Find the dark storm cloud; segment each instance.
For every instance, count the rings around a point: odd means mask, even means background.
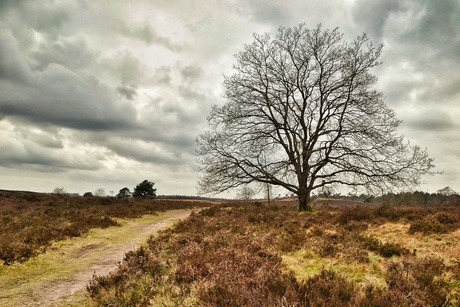
[[[427,52],[420,47],[431,49],[442,53],[448,51],[452,55],[456,54],[458,56],[459,39],[458,35],[460,28],[460,24],[458,21],[460,17],[460,2],[456,0],[435,1],[429,0],[357,0],[354,5],[352,15],[356,23],[361,26],[365,32],[380,40],[383,36],[391,43],[395,38],[399,44],[410,46],[414,49],[418,49],[418,52]],[[393,23],[393,28],[389,28]]]
[[[35,71],[28,65],[31,63],[17,46],[16,40],[7,31],[1,31],[2,44],[0,46],[0,95],[0,112],[1,116],[17,117],[27,119],[31,122],[49,124],[76,129],[93,130],[126,129],[136,125],[133,121],[135,114],[131,107],[118,101],[109,90],[94,77],[86,74],[79,74],[60,63],[48,63],[41,70]],[[64,55],[60,60],[65,61]],[[70,59],[71,64],[75,59]]]
[[[13,6],[20,4],[25,1],[19,0],[0,0],[0,9],[1,11],[5,11],[9,9]]]
[[[411,50],[415,56],[414,59],[422,72],[431,80],[432,84],[426,88],[424,94],[421,98],[427,102],[438,103],[441,101],[457,101],[460,97],[460,76],[458,73],[458,63],[460,63],[460,2],[453,0],[448,0],[444,1],[425,1],[423,8],[424,13],[414,28],[402,35],[399,43],[404,44],[411,44]]]
[[[455,118],[459,116],[460,86],[459,64],[460,60],[460,2],[456,0],[437,1],[425,0],[386,1],[382,0],[357,0],[353,8],[354,20],[371,38],[384,43],[382,58],[383,64],[378,70],[379,78],[379,88],[387,97],[386,102],[396,110],[403,123],[400,128],[413,144],[427,147],[430,154],[434,157],[437,170],[444,171],[445,175],[429,180],[453,186],[458,185],[458,158],[460,154],[458,132],[459,127]]]
[[[157,44],[162,46],[170,50],[175,52],[179,52],[183,50],[185,48],[185,44],[181,43],[178,43],[174,42],[166,37],[160,35],[153,29],[149,26],[147,25],[140,29],[136,29],[133,33],[135,36],[139,36],[141,38],[145,39],[146,42],[150,44]]]
[[[21,54],[16,46],[17,44],[14,39],[12,35],[8,32],[0,29],[0,41],[2,42],[0,45],[0,81],[13,83],[26,83],[30,78],[30,69],[21,57]]]
[[[134,117],[134,111],[128,106],[120,103],[116,104],[112,103],[113,98],[105,88],[101,87],[95,79],[90,78],[86,79],[76,76],[61,66],[52,65],[35,80],[31,80],[26,84],[13,83],[9,80],[0,79],[0,90],[3,94],[0,98],[0,114],[7,116],[20,117],[36,123],[51,124],[63,127],[86,130],[99,130],[128,129],[135,125],[135,121],[128,121]]]
[[[424,1],[418,1],[419,7],[417,8],[422,15],[415,26],[407,34],[402,37],[404,39],[408,39],[412,42],[417,44],[419,43],[444,52],[446,49],[452,51],[452,55],[456,53],[458,57],[459,38],[458,35],[460,28],[459,17],[460,19],[460,2],[457,0],[434,1],[426,0]],[[458,48],[451,49],[454,45]]]
[[[189,88],[184,86],[180,86],[178,89],[178,93],[184,98],[188,100],[200,100],[202,101],[206,99],[204,95]]]
[[[21,21],[29,30],[33,29],[51,38],[58,38],[59,36],[68,34],[76,25],[69,16],[74,16],[77,18],[82,15],[75,14],[80,13],[85,10],[85,4],[82,2],[74,2],[66,1],[53,3],[52,1],[22,1],[22,5],[20,5],[14,10],[10,10],[9,15],[13,21]]]
[[[46,155],[41,152],[32,150],[13,155],[9,154],[9,152],[0,153],[0,166],[9,167],[22,167],[33,168],[38,171],[47,172],[61,172],[74,169],[92,171],[100,169],[103,165],[96,161],[85,161],[67,160],[60,156],[56,155],[53,157]]]
[[[110,150],[114,155],[143,163],[148,163],[154,165],[161,165],[173,168],[193,164],[194,158],[194,143],[195,133],[186,127],[180,129],[173,127],[175,124],[170,120],[155,120],[151,125],[146,124],[145,128],[130,132],[122,131],[116,134],[108,135],[104,133],[93,133],[84,137],[79,138],[83,141],[96,144]]]
[[[169,116],[163,117],[158,111],[147,117],[138,114],[138,110],[123,101],[137,103],[139,83],[146,83],[144,64],[127,49],[109,55],[103,53],[90,42],[92,34],[101,37],[109,43],[113,43],[116,36],[142,41],[149,45],[158,45],[175,52],[182,50],[184,44],[160,35],[148,22],[130,23],[115,11],[107,12],[102,23],[86,19],[89,3],[84,2],[54,5],[47,2],[42,6],[32,3],[8,14],[10,29],[0,32],[5,37],[0,48],[0,92],[5,93],[0,98],[0,115],[17,123],[21,122],[40,127],[52,125],[73,130],[74,141],[83,142],[100,148],[104,147],[122,157],[138,161],[171,165],[183,163],[178,157],[184,152],[191,152],[194,137],[178,132]],[[47,160],[39,156],[34,159],[37,152],[29,149],[26,154],[3,157],[4,163],[21,165],[42,163],[49,166],[66,168],[66,161]],[[152,81],[157,85],[169,85],[171,81],[171,69],[166,65],[157,70]],[[110,87],[91,72],[99,66],[102,73],[119,80],[119,85]],[[32,135],[36,146],[50,141],[49,146],[53,146],[52,139]],[[77,30],[83,26],[92,28],[99,32],[81,34]],[[191,78],[200,71],[190,68],[183,73]],[[182,114],[179,106],[161,112]],[[108,142],[114,135],[121,136],[117,142]],[[107,8],[96,3],[93,8],[99,10]],[[63,142],[58,138],[55,147]],[[25,134],[23,139],[30,139]]]
[[[441,103],[452,103],[460,98],[460,76],[458,72],[458,63],[460,63],[460,2],[456,0],[437,1],[423,0],[414,1],[360,0],[355,3],[353,14],[355,22],[363,27],[364,31],[385,44],[382,57],[383,62],[382,71],[383,87],[390,103],[396,106],[400,106],[416,98],[419,105],[437,105]]]
[[[152,113],[147,113],[143,115],[144,128],[137,131],[136,137],[145,141],[160,144],[169,150],[178,154],[187,152],[193,154],[194,150],[194,142],[197,131],[197,127],[196,123],[200,121],[200,118],[196,112],[188,112],[177,106],[169,105],[171,106],[164,107],[159,116],[151,115]],[[130,134],[127,133],[122,135],[128,138]]]
[[[169,84],[171,81],[171,68],[167,66],[163,66],[159,68],[154,72],[154,75],[152,79],[152,82],[157,85],[169,85]]]

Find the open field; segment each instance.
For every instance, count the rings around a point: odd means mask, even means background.
[[[148,246],[127,254],[117,271],[105,276],[95,277],[87,288],[95,304],[103,306],[251,306],[459,306],[460,300],[460,206],[409,206],[345,205],[315,205],[314,213],[299,213],[295,205],[287,204],[266,205],[259,203],[229,203],[204,210],[149,239]]]
[[[296,199],[273,200],[271,206],[261,202],[244,202],[238,201],[222,203],[199,200],[123,200],[108,198],[89,198],[27,193],[7,193],[0,190],[1,248],[4,263],[0,265],[0,305],[103,306],[386,306],[458,306],[460,302],[460,207],[456,202],[433,203],[437,198],[424,198],[425,205],[412,205],[422,196],[417,194],[384,200],[385,205],[367,204],[349,200],[317,199],[312,213],[297,211]],[[152,232],[191,209],[206,208],[149,238]],[[114,264],[123,258],[116,271]],[[91,279],[93,270],[97,274]],[[392,202],[400,205],[387,205]]]
[[[156,214],[168,210],[205,207],[213,202],[186,200],[175,200],[123,199],[100,197],[73,197],[65,195],[43,194],[27,192],[0,191],[0,265],[26,261],[31,257],[46,252],[52,242],[83,235],[93,228],[105,228],[119,225],[124,218],[137,218],[147,214]]]

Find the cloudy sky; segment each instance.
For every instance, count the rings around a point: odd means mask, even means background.
[[[382,65],[373,72],[379,77],[377,88],[385,94],[387,104],[393,108],[403,122],[401,131],[412,143],[427,148],[442,175],[425,178],[427,183],[417,189],[431,193],[447,185],[460,192],[460,137],[458,120],[460,116],[460,0],[295,0],[272,1],[254,0],[165,0],[97,1],[91,0],[41,1],[0,0],[0,189],[26,190],[50,192],[57,187],[63,187],[69,192],[82,193],[100,188],[116,193],[125,186],[131,189],[144,179],[154,181],[159,194],[196,195],[197,165],[195,161],[195,137],[206,129],[206,117],[212,105],[223,104],[222,76],[232,74],[233,56],[252,40],[253,33],[276,32],[279,26],[295,26],[304,21],[310,29],[320,23],[326,28],[338,27],[348,41],[365,31],[375,43],[383,43]]]

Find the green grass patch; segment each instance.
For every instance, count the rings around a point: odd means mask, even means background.
[[[347,262],[332,258],[327,258],[319,256],[309,250],[300,250],[298,251],[282,255],[283,263],[287,271],[293,271],[298,281],[305,281],[325,270],[332,270],[346,277],[348,280],[357,284],[366,285],[371,283],[377,286],[385,286],[384,271],[379,264],[384,258],[369,252],[368,263]]]

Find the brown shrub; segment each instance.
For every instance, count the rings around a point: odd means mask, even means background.
[[[358,239],[364,249],[375,252],[380,255],[387,258],[394,256],[400,256],[409,254],[409,250],[396,243],[383,243],[375,237],[371,236],[359,236]]]
[[[448,229],[441,224],[437,222],[433,221],[422,220],[420,221],[416,221],[412,223],[411,224],[408,233],[412,234],[418,232],[420,232],[424,234],[441,233],[446,233]]]
[[[386,282],[389,288],[385,290],[380,289],[368,288],[362,304],[370,306],[448,306],[449,302],[448,298],[447,283],[441,278],[446,269],[444,262],[438,258],[429,257],[427,258],[406,260],[400,263],[393,262],[389,264],[386,273]]]
[[[331,270],[322,270],[320,273],[308,279],[301,287],[302,297],[301,306],[329,306],[333,307],[346,306],[356,306],[357,302],[357,290],[354,285],[341,275]]]
[[[341,225],[345,225],[352,222],[359,222],[371,220],[375,211],[375,209],[371,207],[367,206],[355,206],[352,208],[341,208],[341,209],[340,213],[336,216],[336,222],[340,224]]]

